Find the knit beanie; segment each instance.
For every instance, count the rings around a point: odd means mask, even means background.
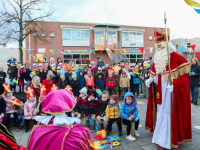
[[[84,87],[78,92],[86,94],[87,96],[87,91],[86,87]]]
[[[96,99],[96,94],[97,96],[96,91],[91,91],[93,92],[90,92],[89,96],[91,96],[91,95],[95,97]]]
[[[115,100],[117,103],[118,99],[118,96],[116,95],[111,95],[110,98],[111,100],[111,98]]]

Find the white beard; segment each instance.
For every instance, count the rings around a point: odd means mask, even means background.
[[[161,51],[161,49],[157,49],[157,46],[156,48],[156,52],[154,56],[154,60],[156,72],[156,74],[163,74],[163,73],[166,69],[167,64],[168,66],[168,59],[167,46],[165,42],[161,42],[161,46],[164,47]],[[176,50],[174,45],[170,42],[169,41],[168,47],[169,45],[169,50],[170,54],[174,51]]]

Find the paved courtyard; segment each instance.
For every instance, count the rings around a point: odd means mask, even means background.
[[[139,103],[137,107],[138,107],[139,113],[140,122],[139,133],[140,131],[140,136],[137,140],[133,142],[126,140],[126,126],[123,126],[123,135],[121,138],[121,145],[119,146],[113,147],[112,150],[126,150],[130,149],[139,150],[157,150],[157,145],[151,143],[153,134],[151,133],[149,133],[149,131],[145,129],[145,123],[146,111],[147,101],[148,100],[144,99],[137,98],[138,103]],[[179,150],[199,150],[200,148],[200,129],[195,128],[195,126],[200,126],[200,105],[199,107],[195,106],[192,103],[192,131],[193,141],[189,143],[186,143],[180,146],[179,145]],[[26,134],[24,130],[20,131],[15,130],[17,129],[11,128],[11,131],[14,135],[19,145],[27,146],[26,145],[30,132],[32,131],[30,131],[27,133]],[[114,135],[118,134],[117,125],[115,124],[113,124],[113,130],[111,136],[116,136]],[[90,135],[93,137],[94,136],[94,132]],[[110,149],[112,148],[107,148],[107,150]],[[92,139],[95,141],[98,141],[94,139]]]

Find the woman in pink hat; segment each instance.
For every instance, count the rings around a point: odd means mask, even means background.
[[[69,117],[65,114],[68,112],[71,112],[74,108],[76,104],[76,100],[74,98],[72,94],[72,92],[65,90],[52,90],[42,101],[42,112],[49,115],[43,116],[37,116],[36,115],[35,120],[39,122],[38,124],[34,126],[31,133],[30,133],[26,149],[31,150],[81,150],[85,149],[87,150],[91,149],[92,150],[96,150],[94,143],[91,141],[91,137],[89,129],[85,128],[80,125],[81,120],[77,118],[73,117]]]

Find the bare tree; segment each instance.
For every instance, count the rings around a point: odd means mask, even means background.
[[[52,3],[47,0],[0,0],[0,40],[3,42],[12,42],[17,41],[19,44],[19,48],[20,58],[19,58],[22,62],[23,65],[23,53],[22,48],[23,46],[23,42],[28,35],[34,33],[42,40],[45,41],[45,37],[44,39],[40,34],[36,34],[39,32],[49,32],[48,30],[48,26],[46,25],[44,20],[47,18],[52,19],[51,17],[53,14],[55,10],[52,5]]]

